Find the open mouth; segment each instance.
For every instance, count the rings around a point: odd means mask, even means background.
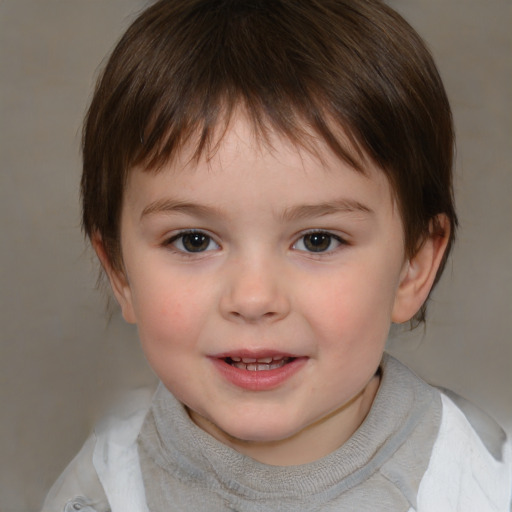
[[[259,351],[259,353],[244,353],[239,352],[219,354],[211,358],[214,366],[227,381],[239,388],[250,391],[271,391],[282,385],[299,372],[307,363],[308,357],[268,351]]]
[[[250,371],[267,371],[281,368],[294,359],[293,357],[279,356],[274,357],[257,358],[237,357],[227,357],[223,360],[228,364],[238,369]]]

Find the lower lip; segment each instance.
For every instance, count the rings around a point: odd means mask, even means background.
[[[253,371],[237,368],[229,364],[223,359],[213,358],[212,360],[215,366],[225,379],[234,385],[240,388],[252,391],[265,391],[275,389],[300,371],[307,362],[307,358],[303,357],[292,359],[292,360],[280,368],[269,370],[265,370]]]

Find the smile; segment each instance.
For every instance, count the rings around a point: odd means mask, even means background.
[[[277,388],[285,384],[288,380],[293,378],[305,365],[308,361],[308,357],[300,357],[287,354],[270,353],[251,354],[242,353],[234,354],[223,354],[216,357],[211,357],[210,359],[222,378],[224,380],[238,388],[244,389],[250,391],[269,391]]]
[[[278,369],[290,362],[292,358],[281,356],[276,356],[278,357],[254,358],[228,357],[224,359],[226,363],[238,369],[250,371],[266,371]]]

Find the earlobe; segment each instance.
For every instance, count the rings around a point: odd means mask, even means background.
[[[414,256],[404,264],[398,288],[392,313],[392,323],[403,323],[408,321],[416,314],[427,299],[434,282],[448,244],[450,232],[450,223],[446,215],[440,215],[431,223],[430,235],[423,242]]]
[[[112,264],[108,256],[102,239],[99,234],[95,234],[92,238],[92,245],[99,260],[109,280],[113,292],[122,310],[123,317],[127,323],[136,323],[136,320],[132,303],[132,296],[130,286],[128,280],[124,271],[116,269]]]

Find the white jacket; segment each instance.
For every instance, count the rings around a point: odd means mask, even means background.
[[[439,433],[432,450],[430,462],[421,482],[417,498],[417,509],[410,508],[409,512],[510,512],[512,480],[511,445],[506,444],[503,460],[496,460],[491,454],[462,412],[447,395],[442,394],[442,418]],[[148,512],[137,450],[137,438],[149,405],[139,400],[131,410],[119,416],[112,416],[100,425],[53,487],[46,500],[42,512]]]

